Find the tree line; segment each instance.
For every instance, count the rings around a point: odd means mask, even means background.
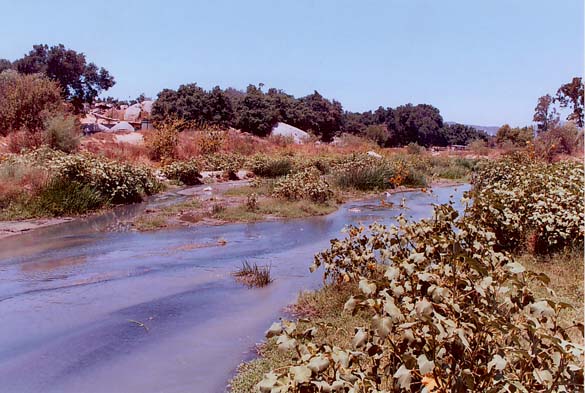
[[[258,86],[250,85],[243,91],[232,88],[223,89],[217,86],[210,90],[206,90],[194,83],[180,86],[177,90],[169,89],[162,90],[153,106],[152,120],[158,122],[174,118],[186,120],[200,126],[209,125],[223,127],[233,127],[260,136],[267,136],[278,122],[284,122],[308,132],[327,142],[344,132],[368,137],[383,146],[401,146],[411,143],[416,143],[422,146],[443,146],[455,144],[466,144],[475,139],[487,140],[487,134],[465,125],[457,124],[445,124],[438,109],[429,104],[408,104],[392,108],[380,107],[374,111],[360,112],[345,111],[339,101],[327,99],[317,91],[305,96],[297,98],[280,89],[270,88],[265,92],[262,83]]]
[[[324,141],[330,141],[336,136],[346,133],[367,137],[382,146],[402,146],[412,143],[427,146],[463,145],[475,140],[488,140],[487,134],[472,127],[460,124],[446,124],[437,108],[428,104],[406,104],[395,108],[383,107],[364,112],[345,111],[340,101],[325,98],[318,92],[297,98],[280,89],[270,88],[265,92],[263,84],[249,85],[245,91],[232,88],[223,89],[217,86],[208,91],[193,83],[180,86],[177,90],[163,89],[154,103],[152,117],[155,122],[176,118],[186,120],[197,126],[233,127],[260,136],[267,136],[278,122],[284,122],[309,132]],[[46,99],[58,90],[62,100],[75,112],[81,113],[84,104],[96,101],[101,93],[114,86],[115,80],[106,69],[86,60],[85,55],[60,45],[36,45],[21,58],[14,61],[0,59],[0,73],[9,70],[22,76],[5,76],[0,87],[0,96],[4,101],[4,114],[0,113],[0,133],[6,134],[12,127],[39,128],[45,116],[40,116],[43,101],[52,107],[60,101],[54,98]],[[560,121],[559,108],[570,108],[567,119],[582,129],[584,122],[584,92],[582,78],[576,77],[559,88],[554,96],[548,94],[539,98],[533,119],[540,134],[558,128]],[[519,129],[503,128],[499,139],[528,140],[530,132],[529,127]],[[57,84],[53,86],[40,79],[41,76]],[[26,114],[22,116],[10,116],[17,112]]]

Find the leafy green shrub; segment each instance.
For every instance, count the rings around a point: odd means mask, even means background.
[[[45,123],[45,127],[43,131],[43,142],[47,145],[54,149],[69,153],[70,153],[76,150],[79,144],[79,131],[74,117],[61,115],[57,115],[48,119]]]
[[[236,173],[245,166],[246,158],[240,154],[234,153],[217,153],[200,157],[200,166],[203,170],[216,171],[224,171],[225,177],[231,180],[237,180]]]
[[[313,166],[317,169],[323,174],[329,174],[331,171],[332,166],[335,162],[335,158],[326,157],[318,156],[319,157],[307,158],[307,160],[311,166]]]
[[[263,177],[274,178],[287,175],[293,172],[294,165],[293,158],[284,156],[273,157],[262,154],[256,154],[246,163],[249,168],[255,175]]]
[[[149,168],[111,161],[104,158],[87,154],[76,154],[78,155],[58,156],[49,163],[57,176],[86,185],[97,191],[105,198],[113,203],[128,203],[141,201],[144,194],[150,195],[160,190],[161,185]]]
[[[486,163],[473,177],[473,189],[471,195],[474,200],[471,212],[482,225],[495,233],[500,247],[511,250],[527,246],[529,250],[538,253],[550,253],[568,246],[582,247],[583,243],[585,208],[583,204],[584,198],[584,172],[582,164],[568,161],[551,164],[532,161],[521,155],[514,155],[503,160]]]
[[[384,146],[388,143],[389,139],[389,133],[388,128],[384,125],[371,125],[366,128],[364,135],[370,139],[376,143],[380,146]]]
[[[246,209],[253,212],[258,210],[259,208],[258,202],[258,198],[257,194],[253,192],[254,193],[250,193],[247,197],[246,204]]]
[[[323,203],[332,198],[333,194],[329,184],[321,178],[320,172],[315,168],[308,168],[301,172],[285,176],[276,183],[272,194],[274,197],[292,200],[308,199],[316,202]]]
[[[166,178],[173,180],[177,180],[181,182],[186,185],[195,185],[202,184],[201,177],[199,170],[199,166],[198,162],[194,160],[188,161],[175,161],[170,164],[163,167],[161,171]]]
[[[563,324],[558,316],[567,304],[538,298],[527,288],[530,281],[548,282],[546,276],[528,272],[508,254],[495,251],[496,239],[494,234],[482,228],[472,216],[459,217],[451,205],[437,206],[434,218],[411,223],[399,217],[399,227],[374,224],[367,229],[350,226],[348,238],[332,241],[329,249],[316,256],[311,270],[323,265],[328,279],[356,282],[361,291],[361,295],[349,297],[343,312],[354,313],[367,309],[370,321],[348,334],[351,338],[351,346],[342,347],[336,342],[319,342],[316,337],[320,329],[336,329],[336,326],[318,325],[308,329],[287,321],[274,323],[265,335],[274,340],[280,349],[294,354],[287,366],[271,371],[255,386],[257,392],[462,392],[466,391],[513,392],[581,391],[583,387],[583,347],[570,341],[569,329],[584,326]]]
[[[246,158],[240,154],[234,153],[216,153],[201,157],[200,160],[202,170],[217,171],[236,171],[236,172],[244,166],[245,166]]]

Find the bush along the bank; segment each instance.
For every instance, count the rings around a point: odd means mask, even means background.
[[[165,166],[161,170],[162,174],[168,179],[172,180],[176,180],[186,185],[195,185],[202,184],[201,178],[202,177],[199,171],[199,163],[195,160],[188,161],[175,161]]]
[[[240,154],[234,153],[216,153],[203,156],[200,159],[200,167],[202,170],[213,171],[223,171],[226,178],[233,180],[237,179],[236,173],[245,166],[246,157]]]
[[[521,250],[525,248],[536,253],[551,253],[568,246],[583,247],[583,242],[585,215],[584,194],[585,190],[583,164],[570,161],[560,162],[552,164],[534,161],[526,157],[516,156],[499,161],[488,162],[474,175],[472,196],[474,201],[471,211],[479,224],[494,232],[501,247],[510,250]]]
[[[12,154],[5,155],[0,161],[0,216],[11,219],[78,214],[83,214],[111,203],[129,203],[139,201],[146,195],[150,195],[160,190],[162,185],[155,177],[150,168],[121,163],[89,154],[74,154],[70,155],[44,147],[20,155]]]
[[[343,312],[352,313],[367,309],[370,321],[352,332],[351,346],[346,348],[316,339],[319,329],[337,329],[333,326],[319,325],[301,330],[295,322],[275,322],[267,332],[267,337],[275,340],[279,348],[296,354],[289,365],[269,372],[256,386],[256,392],[460,392],[471,391],[494,392],[574,392],[583,390],[582,348],[569,339],[570,329],[584,327],[580,322],[570,326],[562,323],[558,314],[569,305],[538,297],[527,288],[530,280],[547,282],[546,277],[528,272],[505,251],[495,251],[496,239],[494,233],[486,230],[471,216],[460,217],[450,204],[436,207],[434,218],[413,223],[399,217],[399,227],[375,224],[367,228],[349,226],[347,238],[332,241],[329,249],[316,256],[312,269],[323,265],[327,279],[356,282],[362,294],[348,298]]]
[[[98,191],[101,195],[112,203],[129,203],[141,201],[144,195],[150,195],[160,190],[161,185],[154,175],[150,168],[143,166],[135,166],[110,160],[100,157],[87,154],[75,154],[77,155],[60,156],[49,162],[56,176],[88,186]]]
[[[328,182],[322,178],[319,170],[313,167],[309,167],[301,172],[285,176],[276,182],[272,196],[289,200],[300,200],[305,199],[320,203],[326,202],[332,198],[333,193]]]

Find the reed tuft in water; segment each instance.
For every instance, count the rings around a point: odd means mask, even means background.
[[[263,287],[268,285],[273,281],[270,274],[271,266],[258,266],[256,263],[250,264],[246,259],[242,264],[242,265],[239,269],[232,273],[236,280],[237,281],[249,287]]]

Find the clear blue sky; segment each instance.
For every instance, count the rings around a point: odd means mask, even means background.
[[[560,85],[583,73],[583,0],[423,0],[335,1],[331,0],[161,1],[2,0],[2,21],[0,25],[0,56],[12,60],[20,57],[36,43],[62,44],[86,54],[88,59],[109,70],[117,80],[116,86],[105,94],[125,99],[137,97],[142,92],[154,97],[163,88],[177,88],[180,84],[194,82],[205,88],[216,86],[244,88],[251,83],[281,88],[297,96],[306,95],[316,89],[326,97],[339,99],[347,110],[360,111],[375,108],[380,105],[393,107],[406,103],[429,103],[439,108],[445,120],[484,125],[522,125],[530,123],[537,98],[546,93],[553,94]]]

